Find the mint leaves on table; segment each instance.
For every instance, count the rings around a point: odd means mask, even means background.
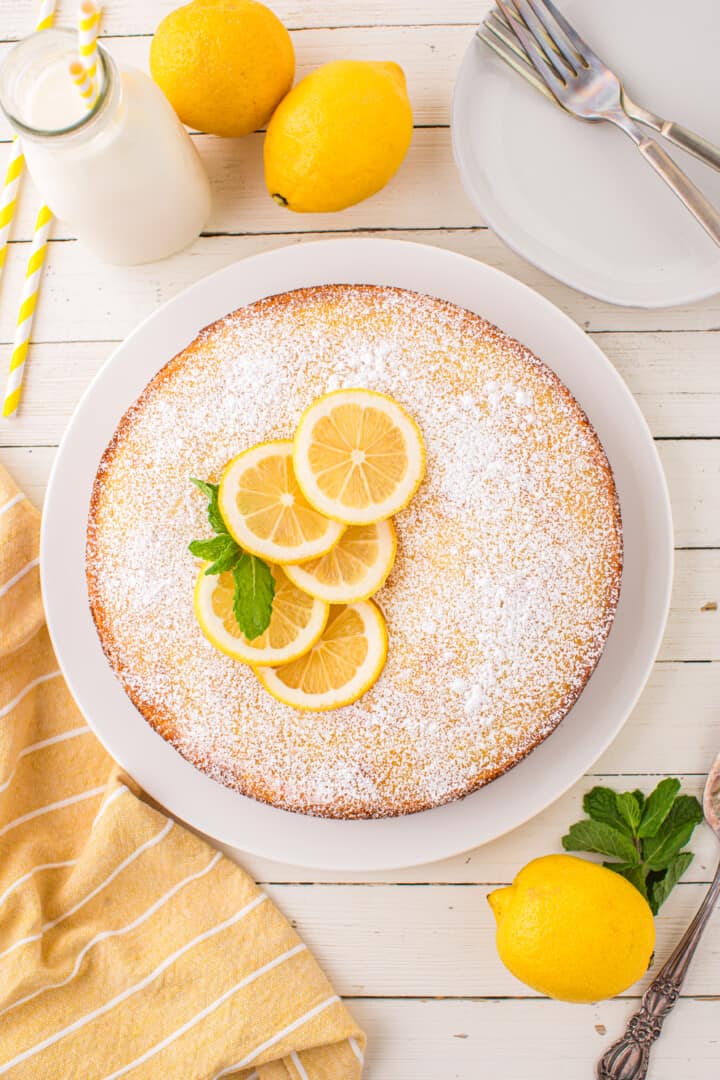
[[[208,521],[216,535],[208,539],[191,541],[188,549],[194,556],[210,563],[205,571],[205,575],[215,575],[226,572],[232,572],[234,583],[233,612],[239,628],[249,641],[256,639],[266,630],[270,622],[275,589],[275,582],[269,567],[263,560],[244,551],[229,534],[218,504],[218,485],[190,477],[192,482],[208,497]]]
[[[587,818],[574,824],[562,839],[564,850],[594,852],[613,857],[616,861],[606,861],[604,865],[629,880],[647,900],[655,915],[694,858],[691,852],[682,850],[689,841],[697,824],[703,820],[702,806],[696,797],[680,793],[680,780],[666,777],[647,797],[639,790],[619,793],[610,788],[597,786],[585,794],[583,805]]]

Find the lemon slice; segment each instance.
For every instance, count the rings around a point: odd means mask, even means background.
[[[324,711],[352,703],[364,694],[376,681],[385,663],[387,652],[387,633],[383,616],[375,604],[367,600],[352,605],[332,607],[325,630],[314,646],[302,658],[278,667],[255,667],[255,672],[266,689],[281,702],[302,710]]]
[[[271,620],[267,630],[253,641],[248,641],[238,626],[233,613],[234,579],[230,572],[206,576],[204,564],[198,577],[194,593],[194,606],[196,617],[205,635],[215,647],[232,657],[250,664],[283,664],[296,659],[308,651],[320,637],[328,619],[329,605],[318,599],[312,597],[295,586],[278,566],[270,567],[275,583]]]
[[[391,521],[387,520],[370,525],[358,526],[349,526],[336,545],[326,555],[298,566],[287,566],[286,572],[291,581],[301,589],[313,596],[332,604],[351,603],[368,598],[380,588],[390,573],[395,559],[397,544],[395,529]]]
[[[293,462],[298,482],[308,502],[327,517],[349,524],[370,524],[390,517],[407,505],[421,482],[425,469],[425,456],[422,436],[415,422],[399,404],[385,395],[362,389],[346,389],[325,395],[308,408],[299,422],[294,441]]]
[[[329,520],[308,504],[295,479],[292,462],[292,442],[288,440],[263,443],[250,448],[230,461],[222,476],[218,496],[220,510],[229,531],[240,546],[247,551],[274,563],[297,563],[323,555],[338,541],[344,530],[342,525]]]

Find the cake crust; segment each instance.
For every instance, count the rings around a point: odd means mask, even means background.
[[[417,812],[464,796],[508,771],[553,732],[578,698],[602,654],[618,601],[623,563],[620,511],[609,461],[585,413],[555,374],[530,351],[475,314],[441,300],[390,287],[335,285],[301,289],[260,300],[206,327],[191,344],[163,367],[123,417],[100,462],[91,500],[86,546],[89,602],[105,654],[134,705],[156,731],[199,769],[239,792],[288,810],[337,818],[380,817]],[[398,516],[398,563],[377,598],[391,632],[388,665],[377,684],[357,704],[325,714],[302,714],[269,698],[248,668],[214,651],[194,622],[191,593],[198,566],[186,549],[190,539],[208,534],[203,501],[189,483],[189,475],[216,481],[226,460],[254,442],[291,435],[298,416],[314,398],[338,386],[367,386],[393,395],[417,418],[428,446],[428,475],[412,506]]]

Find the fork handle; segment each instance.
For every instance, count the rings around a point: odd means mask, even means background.
[[[597,1080],[644,1080],[647,1073],[651,1046],[660,1035],[664,1021],[678,999],[683,982],[701,937],[720,895],[720,866],[699,910],[672,954],[643,995],[641,1006],[629,1019],[624,1035],[604,1053],[597,1067]]]
[[[664,121],[659,129],[661,134],[671,142],[691,154],[704,163],[720,171],[720,148],[702,136],[679,124],[671,121]]]
[[[636,144],[640,152],[660,177],[665,181],[718,246],[720,246],[720,214],[667,153],[655,140],[643,136]]]

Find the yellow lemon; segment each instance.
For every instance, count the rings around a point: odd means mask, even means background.
[[[313,646],[324,630],[329,614],[329,605],[318,599],[310,596],[294,585],[279,566],[270,567],[275,583],[271,620],[266,632],[250,642],[239,628],[233,612],[234,583],[233,574],[229,572],[209,576],[204,572],[209,564],[202,564],[194,592],[194,610],[201,628],[210,642],[227,655],[252,665],[263,664],[267,665],[287,663],[301,656]]]
[[[393,62],[333,61],[315,70],[298,84],[278,106],[268,127],[264,146],[265,176],[268,191],[276,202],[297,212],[318,212],[337,211],[363,200],[381,189],[397,171],[408,149],[412,133],[412,113],[402,69]]]
[[[194,0],[172,12],[162,20],[153,38],[150,54],[150,67],[153,78],[165,93],[182,122],[191,127],[220,136],[243,136],[265,125],[275,108],[291,87],[294,75],[294,50],[287,30],[271,10],[255,0]]]
[[[351,603],[366,599],[379,590],[389,575],[395,560],[397,545],[395,529],[390,519],[368,525],[348,527],[334,547],[326,555],[299,565],[285,566],[285,572],[290,581],[305,593],[331,604]]]
[[[309,504],[326,517],[351,525],[367,525],[389,518],[405,507],[414,495],[425,474],[425,451],[421,433],[412,417],[393,399],[386,395],[364,389],[347,389],[331,392],[316,400],[303,414],[296,430],[293,449],[293,464],[298,484]]]
[[[552,855],[536,859],[521,870],[511,886],[496,890],[487,896],[497,922],[497,948],[503,963],[520,980],[539,992],[564,1001],[586,1003],[602,1000],[620,994],[642,977],[648,968],[655,944],[655,929],[652,913],[647,903],[634,886],[617,874],[601,866],[570,855]]]
[[[360,698],[377,680],[385,664],[388,644],[385,621],[378,607],[369,599],[351,605],[331,607],[327,623],[321,636],[307,653],[297,660],[278,667],[255,666],[254,670],[264,687],[281,702],[301,710],[324,711],[350,704]]]
[[[218,502],[222,516],[231,535],[244,550],[275,563],[299,563],[324,555],[338,542],[344,531],[344,526],[325,517],[308,504],[299,487],[293,471],[292,460],[293,443],[289,440],[275,440],[249,448],[231,460],[225,468],[218,491]]]

